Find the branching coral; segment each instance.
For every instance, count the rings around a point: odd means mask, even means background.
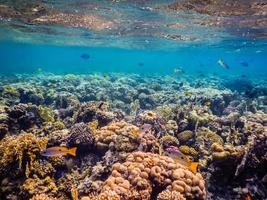
[[[47,142],[47,138],[38,138],[31,134],[26,134],[15,137],[9,136],[8,136],[4,138],[0,141],[0,172],[2,173],[7,170],[11,165],[15,164],[19,169],[19,170],[23,170],[26,174],[26,176],[29,175],[29,170],[32,168],[33,164],[37,157],[40,153],[42,151],[46,148]]]
[[[53,194],[55,195],[58,190],[58,189],[56,186],[56,185],[53,180],[49,177],[43,178],[45,179],[39,179],[36,175],[34,178],[30,178],[26,180],[22,186],[22,191],[23,191],[30,195],[30,196],[44,193],[48,193]]]
[[[157,154],[138,152],[136,152],[129,155],[125,163],[118,163],[114,164],[111,176],[106,181],[103,187],[101,195],[104,192],[114,192],[123,199],[150,200],[152,191],[158,191],[159,199],[164,195],[160,194],[161,188],[168,189],[172,192],[180,193],[180,199],[184,198],[189,199],[205,199],[206,195],[205,184],[203,177],[198,173],[194,174],[186,167],[176,162],[171,158],[165,156],[161,156]]]

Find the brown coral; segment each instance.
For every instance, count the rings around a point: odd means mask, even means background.
[[[181,193],[180,193],[176,191],[172,191],[168,189],[163,191],[157,196],[157,200],[186,200]]]
[[[45,193],[49,192],[51,194],[56,194],[56,192],[58,191],[58,187],[57,189],[56,185],[53,180],[49,177],[43,178],[45,179],[40,179],[36,176],[33,177],[35,178],[30,178],[26,180],[22,186],[22,190],[30,195],[33,195]]]
[[[124,121],[120,121],[118,122],[114,122],[96,131],[95,139],[97,148],[99,149],[103,149],[108,150],[106,149],[114,147],[117,151],[121,151],[130,152],[137,149],[140,143],[141,136],[139,132],[139,128]]]
[[[119,163],[114,164],[111,176],[107,179],[102,189],[102,193],[106,191],[113,191],[123,199],[147,200],[151,198],[151,194],[152,190],[155,191],[160,188],[169,188],[170,191],[180,193],[180,199],[184,198],[189,199],[205,199],[206,195],[205,182],[202,176],[198,173],[194,174],[186,167],[176,162],[172,158],[165,156],[161,156],[157,154],[138,152],[128,155],[126,162],[121,164]],[[164,193],[159,196],[164,196]]]
[[[4,138],[0,141],[0,172],[5,171],[13,164],[17,164],[19,169],[25,171],[26,176],[29,175],[29,171],[30,171],[33,165],[33,163],[36,159],[37,155],[46,148],[47,142],[47,138],[38,138],[31,134],[25,134],[17,137],[8,136]]]
[[[38,194],[34,196],[29,200],[55,200],[57,199],[47,196],[49,195],[43,194]]]

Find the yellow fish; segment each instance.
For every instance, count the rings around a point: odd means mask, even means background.
[[[183,94],[186,96],[191,97],[193,94],[194,93],[188,91]]]
[[[76,156],[76,153],[77,147],[74,147],[69,149],[66,147],[54,146],[56,147],[52,147],[45,149],[47,150],[42,151],[41,154],[42,156],[51,157],[56,157],[65,156],[67,155]]]
[[[193,173],[197,173],[197,171],[199,163],[197,162],[192,162],[189,157],[185,155],[181,152],[179,151],[177,147],[171,146],[166,149],[165,150],[165,154],[170,157],[174,159],[176,161],[190,169]]]
[[[204,104],[205,106],[210,107],[211,105],[211,101],[206,101]]]

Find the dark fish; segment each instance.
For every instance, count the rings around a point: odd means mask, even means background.
[[[249,65],[246,61],[243,61],[239,63],[244,67],[248,67]]]
[[[246,78],[247,76],[243,74],[242,73],[241,78]]]
[[[141,67],[145,65],[144,64],[143,62],[139,62],[138,65],[139,66]]]
[[[81,58],[86,60],[90,58],[90,55],[88,54],[81,54],[80,57]]]

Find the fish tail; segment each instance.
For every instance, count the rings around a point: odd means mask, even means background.
[[[190,165],[190,169],[193,173],[197,173],[197,171],[199,163],[197,162],[192,162]]]
[[[75,157],[76,155],[76,153],[77,147],[74,147],[68,150],[68,154],[69,154]]]

